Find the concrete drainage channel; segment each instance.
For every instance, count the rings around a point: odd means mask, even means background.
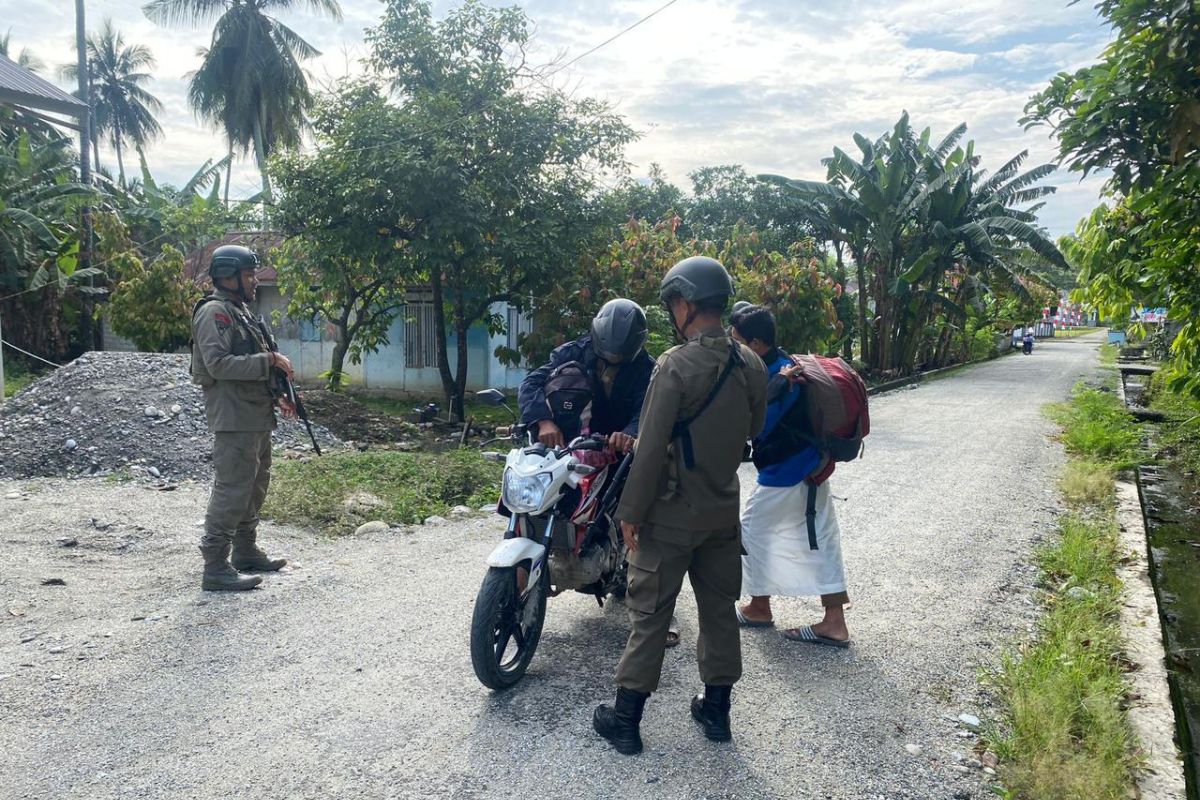
[[[1121,571],[1128,599],[1121,613],[1131,659],[1141,667],[1130,675],[1133,690],[1128,716],[1146,751],[1146,769],[1140,781],[1141,798],[1200,798],[1200,582],[1195,579],[1200,566],[1200,518],[1190,511],[1188,498],[1200,497],[1200,486],[1173,472],[1142,465],[1135,470],[1136,484],[1118,483],[1118,513],[1123,545],[1132,555]],[[1138,383],[1125,381],[1128,375],[1148,375],[1148,370],[1118,366],[1122,371],[1118,386],[1123,403],[1137,412],[1144,387]]]

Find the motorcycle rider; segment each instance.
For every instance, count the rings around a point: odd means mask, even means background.
[[[632,300],[617,298],[605,303],[593,320],[588,334],[560,346],[553,351],[548,363],[530,372],[521,385],[518,394],[522,423],[535,432],[537,440],[550,447],[560,447],[580,432],[582,407],[573,414],[556,416],[547,400],[546,384],[567,369],[581,372],[591,384],[591,414],[589,426],[590,433],[608,435],[611,449],[622,453],[631,447],[638,434],[640,411],[655,363],[644,349],[647,336],[646,316],[642,308]]]
[[[733,292],[732,280],[722,263],[708,257],[692,257],[679,262],[665,275],[659,293],[684,343],[660,356],[646,397],[636,455],[616,514],[629,552],[627,598],[632,631],[617,671],[618,688],[614,705],[600,705],[594,713],[593,728],[625,755],[642,751],[639,727],[646,699],[658,688],[668,627],[685,574],[691,577],[701,626],[696,655],[706,690],[692,700],[691,713],[711,741],[729,741],[730,693],[742,672],[739,627],[734,604],[740,595],[742,570],[739,534],[740,491],[737,475],[746,441],[759,433],[765,423],[766,367],[752,350],[731,340],[720,319]]]
[[[646,315],[640,305],[629,299],[617,298],[605,303],[592,321],[589,334],[560,346],[553,351],[547,364],[531,372],[522,383],[518,395],[523,424],[534,430],[539,441],[550,447],[561,446],[581,432],[580,408],[569,414],[556,414],[547,399],[546,388],[574,371],[582,372],[591,383],[591,415],[588,425],[590,433],[607,434],[612,452],[624,452],[631,449],[638,434],[642,404],[656,363],[644,349],[647,335]],[[674,648],[681,641],[678,620],[672,615],[666,645]]]

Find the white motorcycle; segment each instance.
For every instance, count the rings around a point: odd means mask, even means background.
[[[633,457],[629,452],[619,461],[600,466],[583,463],[585,453],[606,451],[605,437],[581,437],[558,449],[534,441],[525,426],[514,425],[503,438],[516,444],[507,454],[484,452],[485,458],[504,463],[501,498],[496,512],[509,517],[504,539],[487,558],[488,569],[476,600],[470,634],[471,663],[479,680],[490,689],[503,690],[514,686],[524,676],[540,640],[548,598],[569,590],[595,596],[601,607],[606,596],[623,597],[626,589],[625,545],[613,516]],[[476,395],[486,403],[507,408],[503,393],[490,388]]]

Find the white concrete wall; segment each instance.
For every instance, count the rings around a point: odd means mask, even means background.
[[[408,368],[405,363],[405,317],[403,313],[393,321],[388,334],[389,343],[374,353],[364,353],[361,364],[353,364],[347,355],[344,365],[344,372],[351,384],[362,388],[436,394],[442,391],[440,374],[436,367]],[[259,286],[259,310],[272,325],[281,351],[291,359],[301,383],[317,383],[330,368],[335,341],[335,329],[327,324],[318,327],[319,341],[302,341],[302,334],[313,332],[282,314],[285,304],[275,286]],[[468,391],[486,388],[516,389],[527,373],[525,369],[505,367],[494,354],[496,347],[507,343],[504,335],[490,336],[483,326],[475,326],[469,333]],[[448,355],[453,370],[457,357],[457,345],[450,339]],[[507,315],[507,305],[502,303],[492,307],[495,313]],[[279,311],[280,323],[274,323],[274,311]]]

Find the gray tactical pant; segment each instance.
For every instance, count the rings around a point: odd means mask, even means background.
[[[200,543],[201,547],[221,547],[231,543],[234,537],[255,534],[260,512],[270,484],[272,449],[271,431],[251,432],[216,432],[213,450],[214,479],[205,520],[205,530]]]

